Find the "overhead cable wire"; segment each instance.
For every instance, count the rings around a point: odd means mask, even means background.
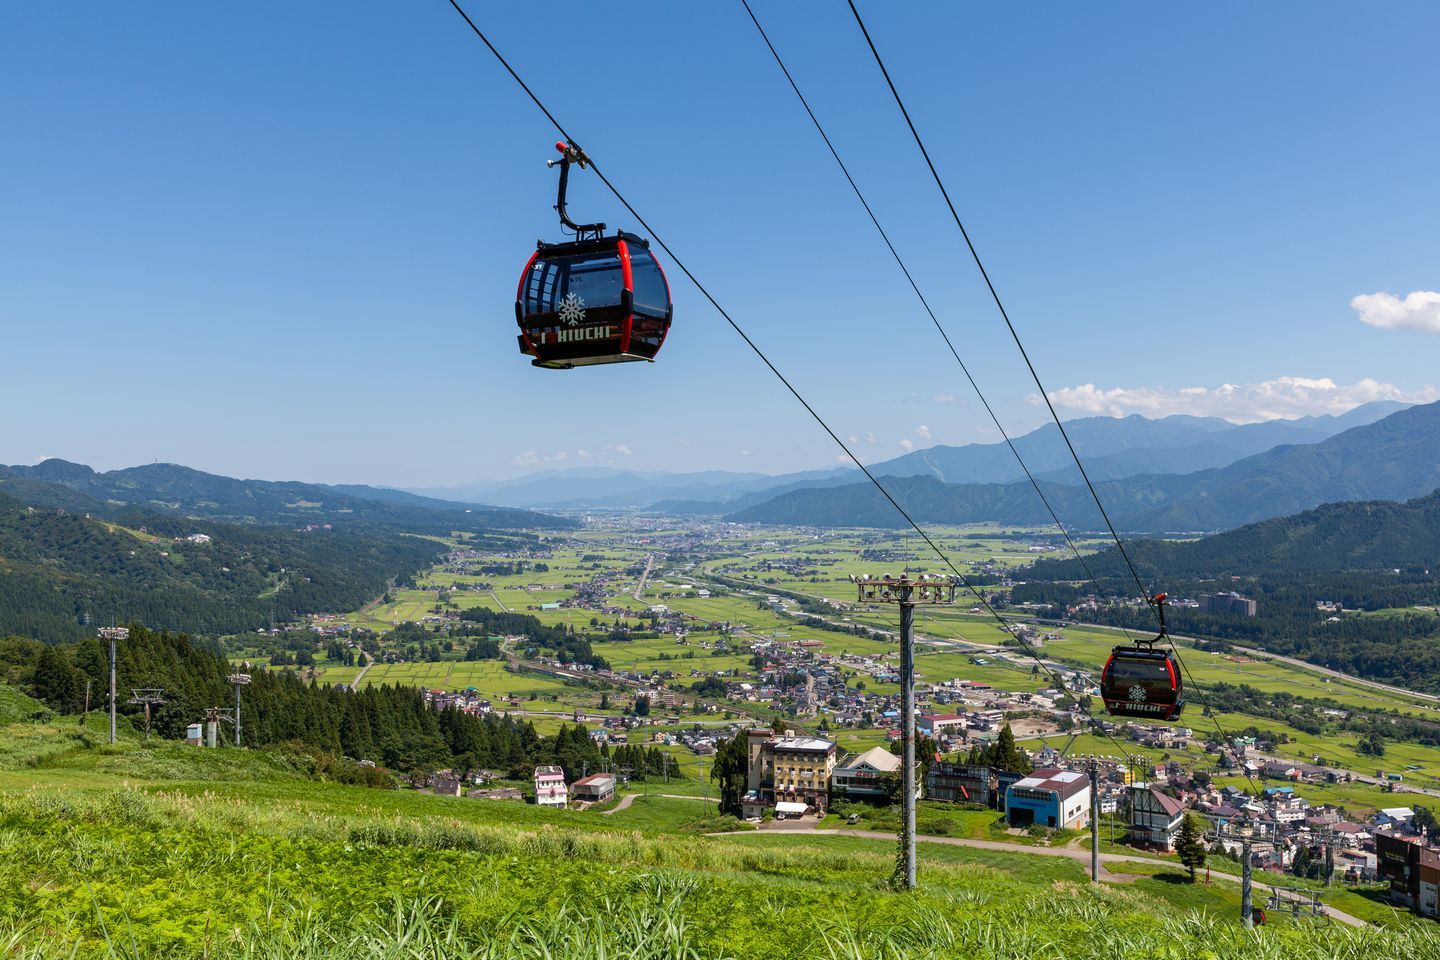
[[[1153,595],[1144,582],[1124,545],[1061,420],[1016,329],[967,229],[964,224],[873,39],[854,1],[846,0],[854,19],[896,103],[956,226],[1047,408],[1114,542],[1118,552],[1145,601],[1158,618],[1160,614]],[[1203,698],[1203,692],[1177,651],[1175,656],[1187,678]],[[1222,739],[1226,734],[1214,712],[1209,712]]]
[[[1040,658],[1028,641],[1021,637],[959,569],[935,541],[901,505],[875,475],[859,458],[700,281],[692,271],[609,179],[591,157],[589,167],[615,198],[637,221],[735,332],[881,494],[953,574],[956,580],[975,596],[980,605],[1028,650],[1062,691],[1065,686],[1053,669]],[[506,71],[567,142],[574,146],[575,140],[456,0],[447,0],[450,4]]]
[[[847,0],[852,13],[937,186],[994,301],[1068,450],[1143,598],[1153,606],[1152,596],[1129,557],[1119,536],[1048,394],[971,238],[958,213],[921,137],[853,0]]]
[[[1099,594],[1104,593],[1098,581],[1010,436],[1000,422],[994,410],[960,355],[947,331],[941,323],[842,158],[747,0],[740,0],[765,44],[876,230],[955,360],[1054,523]],[[1127,639],[1134,643],[1128,631],[1122,626]]]

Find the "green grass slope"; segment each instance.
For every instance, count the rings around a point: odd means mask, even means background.
[[[1282,919],[1259,931],[1245,931],[1235,919],[1235,887],[1181,884],[1167,867],[1137,868],[1127,882],[1093,887],[1071,859],[925,844],[919,893],[896,895],[884,887],[894,861],[892,843],[848,837],[766,835],[698,836],[688,832],[696,800],[651,797],[614,816],[333,785],[313,780],[302,762],[276,754],[140,743],[131,731],[112,748],[96,724],[82,730],[73,717],[22,719],[0,725],[0,956],[7,959],[131,957],[332,960],[355,958],[792,958],[1221,958],[1440,957],[1440,933],[1430,923],[1357,931],[1334,924]]]

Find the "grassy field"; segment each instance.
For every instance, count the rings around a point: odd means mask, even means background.
[[[887,892],[893,841],[751,832],[717,838],[705,833],[737,827],[694,796],[705,790],[689,752],[676,750],[679,777],[629,786],[638,795],[624,811],[576,811],[316,782],[306,757],[233,749],[206,750],[158,741],[145,745],[123,725],[119,745],[105,745],[101,725],[48,715],[33,702],[0,685],[0,937],[5,959],[132,957],[330,960],[369,958],[734,957],[784,956],[788,958],[1014,956],[1053,958],[1177,957],[1314,958],[1340,956],[1440,957],[1440,935],[1430,923],[1364,933],[1280,917],[1260,935],[1241,930],[1234,884],[1185,884],[1171,863],[1137,864],[1116,884],[1092,888],[1075,860],[1026,853],[1027,837],[1011,837],[1013,852],[923,844],[920,893],[900,896]],[[957,838],[1005,839],[994,813],[925,804],[922,831]],[[876,810],[861,825],[893,830],[893,811]],[[1378,906],[1333,902],[1353,912]]]
[[[919,893],[901,897],[884,891],[893,851],[888,841],[750,834],[717,838],[698,836],[706,807],[698,801],[644,796],[617,814],[579,814],[502,802],[472,801],[317,784],[244,752],[125,746],[118,751],[82,754],[56,770],[29,768],[0,783],[0,827],[10,852],[0,863],[0,937],[8,958],[132,956],[286,958],[417,957],[892,957],[1019,956],[1085,958],[1128,956],[1314,958],[1350,955],[1440,957],[1440,936],[1425,927],[1358,934],[1335,925],[1294,924],[1281,917],[1261,935],[1243,932],[1235,918],[1234,886],[1183,884],[1171,867],[1139,865],[1125,884],[1091,888],[1074,860],[925,844]],[[216,779],[192,779],[200,763]]]

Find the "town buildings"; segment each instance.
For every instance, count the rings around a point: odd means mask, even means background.
[[[563,768],[552,765],[535,767],[534,782],[536,801],[537,805],[564,807],[568,805],[568,792]]]
[[[1252,617],[1256,616],[1257,604],[1255,600],[1242,597],[1235,592],[1222,592],[1202,597],[1199,601],[1199,612],[1203,613]]]
[[[1145,783],[1130,784],[1130,816],[1129,835],[1131,843],[1143,847],[1173,849],[1185,816],[1185,807],[1182,802]]]
[[[1422,838],[1381,832],[1375,836],[1378,872],[1382,877],[1390,882],[1392,899],[1402,903],[1423,915],[1433,916],[1440,914],[1440,847],[1431,846]]]
[[[1052,767],[1039,769],[1029,776],[1015,782],[1006,792],[1006,819],[1012,826],[1023,827],[1034,825],[1057,829],[1078,829],[1088,825],[1091,791],[1086,774]]]
[[[828,807],[830,778],[835,766],[836,744],[824,739],[797,736],[790,730],[782,737],[763,729],[752,729],[748,735],[749,767],[747,777],[747,792],[742,802],[747,816],[758,815],[757,811],[780,802],[801,803],[823,814]]]
[[[976,804],[994,809],[1001,808],[1008,788],[1022,778],[1021,774],[998,770],[987,766],[938,761],[931,764],[926,779],[926,796],[932,800]]]
[[[888,795],[887,785],[889,778],[900,775],[901,759],[886,748],[877,746],[860,754],[848,754],[833,770],[831,776],[831,794],[834,799],[863,799],[882,802]]]
[[[571,786],[575,800],[594,802],[604,802],[614,797],[616,784],[616,778],[613,774],[605,773],[595,773],[576,781]]]

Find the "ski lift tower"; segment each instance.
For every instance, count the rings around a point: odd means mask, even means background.
[[[247,673],[236,673],[228,676],[227,681],[235,687],[235,704],[234,711],[235,747],[241,747],[241,688],[251,683],[251,675]]]
[[[917,604],[948,605],[954,602],[957,586],[955,579],[922,575],[913,578],[908,573],[898,578],[888,574],[881,577],[851,577],[858,590],[858,599],[861,604],[878,603],[896,603],[900,609],[902,710],[902,804],[903,814],[900,841],[901,850],[896,879],[906,890],[917,887],[916,841],[915,720],[914,672],[914,608]]]
[[[112,745],[116,743],[117,725],[117,695],[116,691],[117,663],[117,642],[128,639],[129,633],[128,628],[122,627],[99,628],[99,637],[109,643],[109,702],[110,710],[109,741]]]
[[[144,740],[147,744],[151,732],[152,706],[164,705],[165,701],[162,688],[132,688],[132,696],[127,703],[134,705],[144,705],[145,719]]]
[[[1254,926],[1252,898],[1252,847],[1257,843],[1268,846],[1273,844],[1272,825],[1232,820],[1217,822],[1212,836],[1218,840],[1238,841],[1241,845],[1242,857],[1241,917],[1243,925],[1248,929]]]

